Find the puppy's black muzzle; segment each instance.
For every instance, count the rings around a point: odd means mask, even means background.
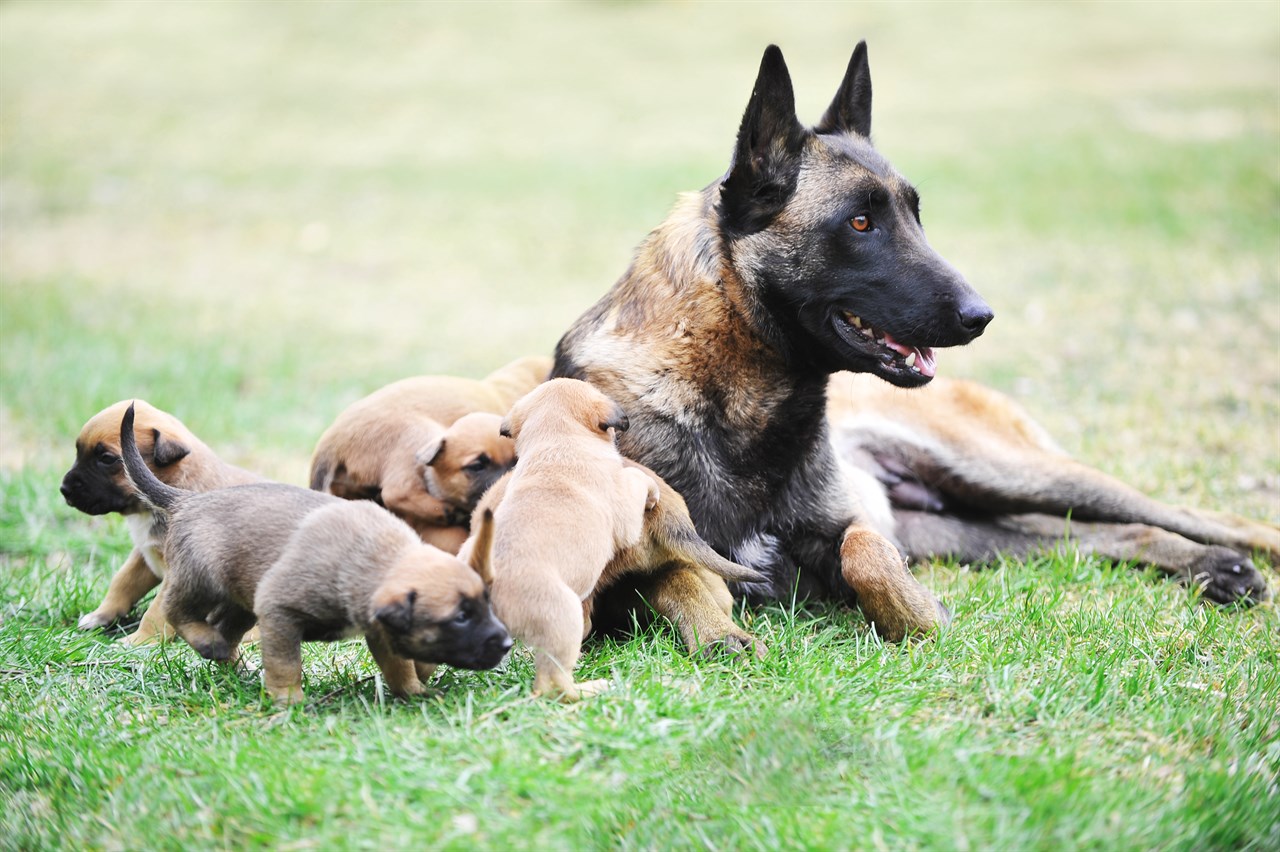
[[[72,468],[64,477],[60,486],[60,492],[66,503],[73,508],[88,515],[102,515],[114,512],[124,512],[132,507],[132,501],[117,488],[114,483],[97,481],[84,476],[77,468]]]

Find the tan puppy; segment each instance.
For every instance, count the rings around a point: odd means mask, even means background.
[[[730,561],[714,551],[698,534],[681,495],[648,468],[624,457],[624,466],[642,471],[658,485],[659,503],[644,514],[643,534],[635,544],[618,550],[606,566],[592,592],[583,602],[584,617],[583,638],[590,632],[593,609],[598,595],[612,589],[619,580],[627,576],[634,582],[640,575],[670,579],[669,575],[680,575],[678,583],[695,584],[702,589],[687,596],[700,606],[714,607],[727,616],[732,614],[733,598],[724,581],[759,582],[763,576],[754,570]],[[681,619],[675,625],[688,647],[707,651],[710,644],[722,645],[732,653],[749,650],[757,657],[763,657],[766,647],[745,631],[735,627],[712,644],[697,635],[692,622]],[[488,490],[478,504],[476,517],[495,511],[504,498],[513,474],[509,472]],[[635,614],[627,606],[624,612],[607,612],[605,621],[630,621]]]
[[[105,627],[127,616],[142,597],[161,582],[166,572],[157,518],[149,506],[140,500],[122,465],[119,440],[121,419],[130,402],[123,400],[103,410],[86,422],[76,441],[76,460],[63,479],[60,491],[69,505],[92,516],[116,512],[124,515],[135,546],[112,579],[105,597],[97,609],[81,618],[77,626],[83,630]],[[191,491],[202,491],[260,480],[257,475],[222,461],[175,417],[140,400],[135,405],[139,449],[149,469],[165,484]],[[173,635],[163,616],[163,587],[147,610],[136,630],[121,641],[130,646]]]
[[[516,400],[547,378],[552,360],[544,357],[527,357],[511,362],[480,380],[443,376],[419,376],[392,383],[349,406],[321,436],[312,458],[310,487],[349,499],[371,499],[379,502],[412,525],[424,539],[454,552],[466,534],[465,527],[480,495],[514,463],[514,446],[497,432],[499,420]],[[489,414],[490,418],[466,417],[475,413]]]
[[[414,661],[428,664],[447,663],[469,669],[493,668],[512,645],[506,630],[491,614],[482,576],[458,559],[421,542],[408,526],[375,504],[343,500],[303,488],[264,482],[195,493],[163,484],[147,468],[133,438],[133,408],[129,408],[120,424],[123,461],[140,494],[166,519],[164,552],[168,567],[165,613],[177,632],[206,659],[231,660],[245,631],[260,619],[265,685],[270,697],[292,704],[302,699],[300,643],[304,641],[328,641],[362,633],[392,692],[402,696],[423,691]],[[487,525],[479,533],[475,551],[483,567],[492,533]]]
[[[585,627],[584,604],[615,554],[638,543],[643,532],[645,511],[659,503],[658,483],[638,469],[625,467],[610,430],[625,430],[628,421],[618,405],[585,382],[560,378],[541,385],[515,403],[504,424],[504,431],[514,439],[518,458],[495,514],[491,595],[495,612],[535,653],[534,695],[546,695],[570,702],[599,691],[606,682],[575,683],[572,673],[578,658]]]

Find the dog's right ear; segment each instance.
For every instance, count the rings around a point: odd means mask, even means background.
[[[793,87],[782,53],[776,45],[770,45],[764,53],[756,82],[739,130],[732,165],[720,188],[720,212],[725,226],[738,233],[749,234],[765,228],[782,209],[793,192],[798,178],[800,151],[807,133],[796,117]]]
[[[413,608],[417,593],[413,588],[400,593],[390,591],[375,596],[373,618],[391,630],[398,633],[407,633],[412,629],[413,615]]]
[[[188,455],[191,450],[185,444],[165,436],[157,429],[153,429],[153,461],[157,467],[164,467],[175,463]]]
[[[621,407],[621,406],[609,400],[606,407],[610,409],[602,418],[599,424],[599,428],[601,432],[607,432],[611,427],[618,433],[625,432],[629,427],[629,419]]]
[[[513,433],[513,425],[511,416],[508,414],[502,421],[499,428],[499,434],[500,436],[514,440],[515,436]]]

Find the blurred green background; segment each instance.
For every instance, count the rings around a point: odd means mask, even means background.
[[[942,353],[941,373],[980,379],[1018,396],[1068,449],[1162,497],[1280,520],[1280,6],[1268,3],[633,3],[11,2],[0,6],[0,466],[50,478],[68,464],[77,428],[100,407],[135,394],[175,413],[230,459],[300,483],[315,439],[342,407],[385,382],[418,372],[478,375],[519,354],[550,351],[562,330],[624,271],[633,248],[683,191],[702,187],[723,173],[763,46],[778,42],[792,71],[801,120],[815,122],[833,94],[854,43],[868,39],[875,87],[874,135],[878,146],[920,188],[930,239],[995,306],[996,322],[970,349]]]

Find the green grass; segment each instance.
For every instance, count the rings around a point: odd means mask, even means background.
[[[228,460],[301,483],[315,439],[343,406],[385,382],[420,372],[479,375],[517,355],[550,350],[561,331],[623,271],[633,248],[683,191],[721,175],[764,44],[785,49],[802,118],[813,122],[831,97],[856,38],[870,40],[877,145],[920,187],[930,239],[993,303],[998,318],[973,347],[943,354],[941,372],[980,379],[1017,396],[1071,452],[1161,498],[1280,522],[1280,17],[1273,4],[757,4],[9,3],[0,15],[0,848],[1057,848],[1265,849],[1280,846],[1280,622],[1272,604],[1247,611],[1213,608],[1153,575],[1058,553],[981,572],[949,562],[919,569],[958,617],[934,642],[883,646],[856,613],[819,605],[762,607],[739,615],[771,648],[760,662],[689,658],[663,627],[588,647],[583,676],[611,678],[613,692],[570,709],[529,700],[530,659],[519,652],[497,673],[444,672],[438,698],[403,703],[387,698],[358,642],[307,648],[307,706],[280,713],[264,703],[252,649],[247,670],[223,672],[179,644],[129,653],[107,636],[75,631],[129,548],[123,523],[75,514],[56,493],[80,424],[107,403],[137,395],[176,413]]]

